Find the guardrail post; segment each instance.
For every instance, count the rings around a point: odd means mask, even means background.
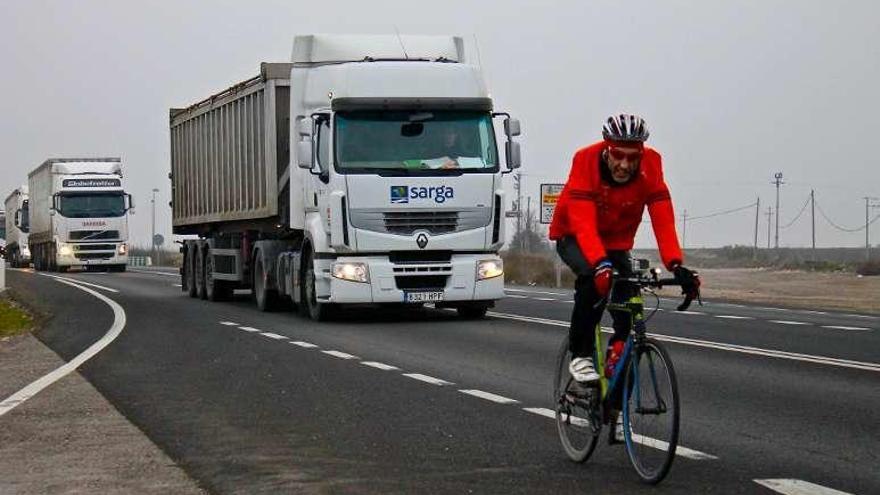
[[[5,282],[5,259],[1,257],[0,258],[0,292],[4,291],[6,289]]]

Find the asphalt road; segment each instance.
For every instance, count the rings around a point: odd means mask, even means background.
[[[107,399],[203,487],[215,493],[554,493],[558,492],[639,493],[643,491],[622,447],[602,445],[586,465],[570,463],[561,450],[553,420],[524,409],[552,408],[549,391],[557,349],[566,332],[571,296],[568,291],[513,286],[486,321],[461,321],[451,311],[350,311],[337,321],[317,325],[292,313],[260,313],[243,293],[232,302],[214,303],[186,298],[169,274],[133,272],[122,274],[69,274],[64,276],[117,291],[95,288],[124,307],[129,322],[119,338],[79,370]],[[653,491],[661,493],[775,493],[755,481],[770,479],[800,480],[847,493],[880,493],[877,446],[880,440],[880,319],[872,316],[708,303],[687,314],[674,313],[674,299],[664,299],[648,328],[666,343],[676,366],[681,393],[682,425],[680,444],[694,455],[679,455],[668,478]],[[64,331],[41,332],[38,337],[67,361],[107,332],[107,308],[98,299],[75,296],[82,315]],[[8,284],[48,305],[69,303],[73,288],[39,274],[9,271]]]

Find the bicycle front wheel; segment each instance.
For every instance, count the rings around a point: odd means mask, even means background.
[[[654,340],[647,339],[645,343],[635,348],[627,370],[623,409],[624,435],[627,452],[633,465],[643,482],[656,485],[666,476],[673,462],[678,441],[679,427],[679,398],[676,377],[672,362],[666,350]]]
[[[577,462],[584,462],[592,453],[596,446],[601,425],[598,419],[598,389],[583,387],[573,380],[569,372],[568,367],[571,357],[568,337],[563,342],[559,352],[553,386],[553,396],[557,428],[563,449],[571,460]]]

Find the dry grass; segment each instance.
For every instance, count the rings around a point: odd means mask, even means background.
[[[5,297],[0,296],[0,338],[7,337],[28,331],[33,327],[34,321],[31,316],[12,300]]]

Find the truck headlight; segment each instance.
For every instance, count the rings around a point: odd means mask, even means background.
[[[503,275],[503,260],[482,260],[478,262],[477,271],[477,280],[482,280],[494,278]]]
[[[365,263],[357,262],[338,262],[333,264],[332,272],[332,276],[339,279],[364,283],[369,283],[369,274],[367,266]]]
[[[21,249],[22,256],[26,257],[30,257],[30,252],[28,247],[22,247],[22,251]]]
[[[127,254],[127,245],[123,243],[118,246],[117,251],[119,255],[123,255]]]
[[[69,256],[73,255],[73,248],[69,245],[65,244],[61,244],[58,249],[58,253],[62,256]]]

